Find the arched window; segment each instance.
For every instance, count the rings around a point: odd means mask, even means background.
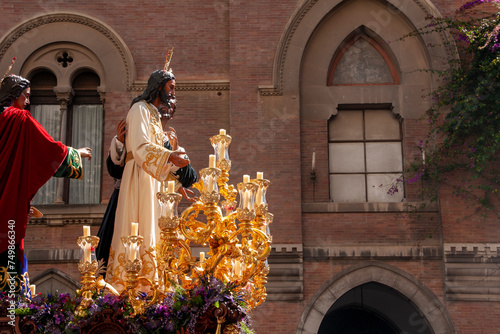
[[[59,179],[53,178],[39,190],[32,202],[34,204],[95,204],[100,203],[101,169],[101,159],[103,135],[103,107],[98,90],[100,83],[99,77],[92,70],[79,70],[71,82],[71,87],[61,94],[56,93],[57,79],[53,73],[47,70],[32,71],[33,76],[30,80],[32,93],[30,110],[34,116],[55,139],[75,148],[86,147],[92,148],[93,157],[90,161],[83,159],[84,176],[82,180]],[[68,57],[63,58],[57,57],[58,61],[63,67],[69,63]]]
[[[399,84],[399,75],[390,53],[384,46],[382,41],[372,31],[365,27],[361,27],[347,37],[337,50],[332,59],[328,75],[327,85],[384,85]]]

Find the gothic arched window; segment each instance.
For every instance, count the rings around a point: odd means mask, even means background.
[[[366,28],[361,27],[345,39],[334,55],[332,59],[328,76],[328,85],[382,85],[399,84],[399,76],[391,56],[377,36]]]

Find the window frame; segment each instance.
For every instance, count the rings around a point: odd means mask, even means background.
[[[332,173],[330,170],[330,162],[328,166],[329,197],[331,202],[342,203],[380,203],[383,201],[369,201],[369,190],[368,175],[377,175],[394,174],[399,172],[390,171],[370,172],[367,169],[367,154],[366,143],[381,143],[396,142],[400,144],[401,148],[401,178],[404,177],[405,160],[404,159],[405,154],[404,147],[403,119],[398,114],[394,113],[392,104],[388,103],[384,103],[380,104],[342,104],[337,107],[338,112],[327,121],[328,131],[328,161],[330,161],[330,144],[335,143],[363,143],[364,172],[360,172],[346,173],[347,172]],[[371,110],[386,110],[390,112],[393,117],[397,120],[399,128],[399,140],[391,139],[386,139],[366,140],[365,112]],[[330,122],[334,122],[339,112],[348,111],[350,110],[355,111],[362,111],[362,122],[363,140],[332,140],[330,134]],[[364,177],[364,202],[348,201],[334,201],[331,189],[331,175],[361,175]],[[397,191],[402,191],[402,199],[406,198],[406,188],[403,181]]]

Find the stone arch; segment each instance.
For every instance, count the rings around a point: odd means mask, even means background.
[[[72,47],[81,51],[86,50],[90,51],[88,55],[93,55],[99,60],[98,69],[93,69],[101,76],[101,86],[110,91],[123,91],[131,88],[136,78],[135,65],[130,51],[120,36],[104,23],[88,17],[71,13],[58,13],[44,15],[34,18],[12,29],[3,39],[0,43],[0,68],[6,69],[14,57],[18,59],[10,73],[27,73],[31,70],[25,66],[25,61],[33,55],[54,45],[71,41]],[[32,57],[31,61],[37,59]]]
[[[36,293],[41,292],[45,294],[52,292],[58,291],[60,293],[69,293],[73,295],[75,294],[76,290],[80,288],[80,283],[64,272],[55,268],[51,268],[47,270],[30,279],[30,284],[36,285]]]
[[[322,320],[324,316],[331,306],[344,294],[353,288],[368,282],[374,282],[382,284],[394,289],[410,300],[422,313],[426,318],[431,327],[433,332],[437,334],[448,334],[456,332],[450,317],[446,309],[437,296],[413,276],[397,268],[387,264],[373,261],[375,262],[367,262],[353,266],[337,274],[324,284],[315,294],[306,306],[303,313],[296,334],[308,334],[317,333]]]
[[[20,72],[20,75],[29,79],[37,72],[42,69],[47,70],[54,74],[57,80],[57,86],[53,89],[56,91],[66,91],[71,90],[72,82],[76,75],[84,71],[93,71],[101,80],[101,84],[98,90],[102,92],[106,91],[106,84],[105,82],[106,74],[104,66],[97,55],[91,50],[79,44],[70,42],[58,42],[43,46],[27,57]],[[71,63],[64,68],[57,60],[62,52],[68,53],[71,58]]]
[[[273,70],[273,81],[272,88],[262,89],[260,94],[267,95],[289,95],[293,98],[299,94],[299,70],[303,59],[303,55],[310,38],[326,15],[347,2],[342,0],[306,0],[295,12],[291,17],[281,37],[275,56]],[[429,0],[412,0],[408,1],[394,0],[387,0],[386,3],[403,14],[410,24],[417,28],[424,26],[426,16],[441,17],[440,13]],[[428,61],[434,69],[441,67],[443,58],[448,60],[451,56],[450,50],[446,49],[443,42],[450,40],[449,36],[443,33],[439,34],[433,33],[422,37],[422,45],[430,44],[443,46],[428,50]],[[385,24],[388,19],[382,12],[373,12],[370,28],[376,31]]]

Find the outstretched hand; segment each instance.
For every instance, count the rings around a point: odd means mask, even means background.
[[[82,159],[84,158],[88,158],[88,160],[91,160],[92,156],[92,152],[91,154],[92,149],[88,147],[84,147],[84,148],[77,149]]]
[[[184,187],[180,187],[179,189],[179,193],[183,196],[183,198],[191,202],[195,202],[198,198],[193,191],[189,189]]]

